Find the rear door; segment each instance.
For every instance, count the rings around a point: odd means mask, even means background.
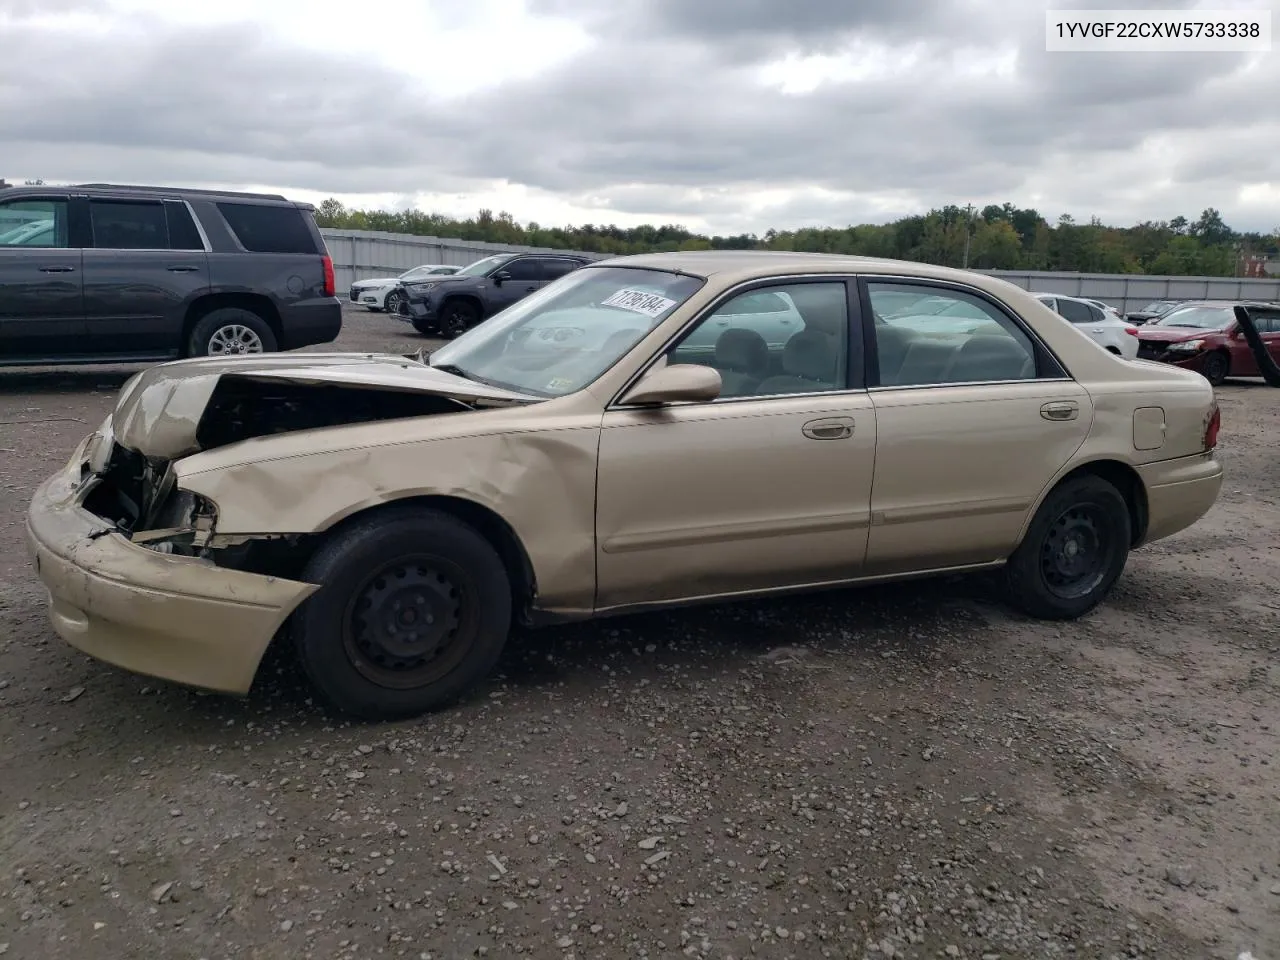
[[[862,283],[863,311],[870,316],[882,294],[926,287],[933,293],[982,311],[992,323],[982,325],[980,333],[939,333],[920,318],[903,317],[892,325],[874,324],[867,348],[870,395],[875,408],[878,432],[866,568],[868,576],[987,563],[1005,558],[1013,550],[1024,521],[1048,483],[1085,440],[1093,415],[1089,394],[1071,378],[1021,320],[979,290],[955,285],[870,277]]]
[[[184,202],[139,197],[94,197],[87,199],[92,245],[84,253],[85,307],[89,345],[95,352],[128,356],[177,356],[181,350],[184,319],[190,302],[209,288],[209,267],[204,243]]]
[[[0,202],[0,362],[72,356],[86,352],[84,340],[82,252],[72,229],[70,197],[66,194],[52,193],[36,197],[29,195]]]

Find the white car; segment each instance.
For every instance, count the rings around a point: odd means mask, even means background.
[[[398,311],[396,289],[401,283],[415,281],[431,276],[450,275],[456,273],[461,267],[451,265],[433,264],[425,264],[413,268],[396,277],[370,278],[353,283],[350,289],[349,298],[351,303],[361,305],[375,312],[385,311],[394,314]]]
[[[1104,310],[1105,306],[1085,299],[1049,293],[1036,293],[1032,295],[1067,320],[1111,352],[1131,360],[1136,358],[1138,351],[1138,329],[1122,319],[1113,311],[1109,313]]]
[[[1102,310],[1108,316],[1121,321],[1124,319],[1116,308],[1099,300],[1088,298],[1077,298],[1085,302]]]

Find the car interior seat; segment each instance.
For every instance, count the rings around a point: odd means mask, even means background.
[[[762,335],[752,330],[738,328],[727,330],[718,337],[715,344],[714,365],[722,374],[722,396],[749,396],[769,374],[770,356],[767,343]]]

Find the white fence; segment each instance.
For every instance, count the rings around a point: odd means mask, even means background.
[[[1252,299],[1280,302],[1280,279],[1248,279],[1090,274],[1026,271],[982,271],[1033,291],[1086,297],[1102,301],[1125,313],[1158,299]],[[604,255],[552,249],[370,231],[325,229],[321,230],[334,261],[340,295],[353,281],[378,276],[393,276],[422,263],[463,265],[499,252],[574,252],[597,260]]]

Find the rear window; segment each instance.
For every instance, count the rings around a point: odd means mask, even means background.
[[[314,254],[320,253],[302,211],[292,207],[226,202],[218,202],[216,206],[244,248],[252,252],[269,253]]]

